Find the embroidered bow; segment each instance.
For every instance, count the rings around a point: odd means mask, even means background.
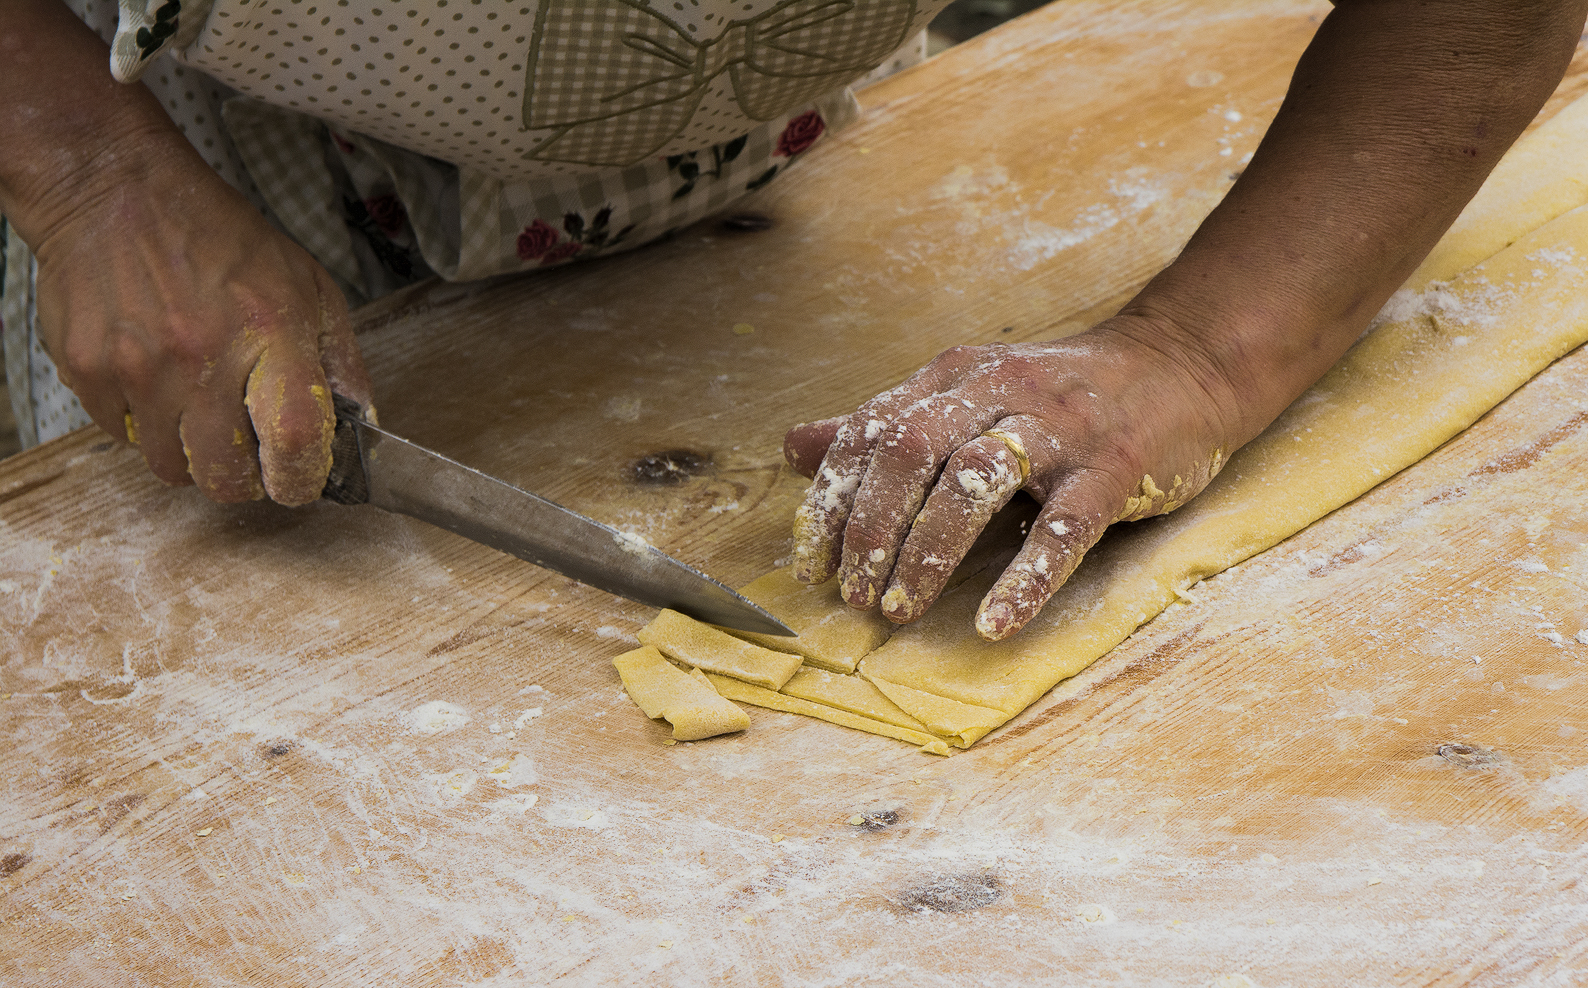
[[[528,56],[523,113],[525,130],[552,130],[524,158],[596,166],[627,166],[654,154],[687,127],[714,82],[726,71],[739,109],[752,120],[766,120],[850,82],[877,65],[904,43],[916,10],[915,0],[785,0],[754,16],[726,22],[696,8],[668,17],[639,0],[545,0],[536,22]]]

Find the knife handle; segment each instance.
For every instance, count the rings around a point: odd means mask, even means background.
[[[331,445],[332,461],[321,498],[345,505],[365,504],[369,499],[368,485],[356,422],[362,420],[362,408],[358,403],[342,395],[332,392],[336,418],[335,431]]]

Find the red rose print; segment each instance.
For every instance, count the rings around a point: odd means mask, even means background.
[[[405,227],[407,220],[405,208],[397,196],[389,194],[369,197],[364,200],[364,205],[375,224],[388,238],[397,236]]]
[[[541,220],[537,218],[519,234],[516,244],[516,253],[523,262],[542,258],[555,247],[560,237],[558,231]]]
[[[789,121],[779,138],[774,155],[781,157],[791,157],[802,152],[815,143],[825,130],[825,122],[817,111],[807,111]]]
[[[542,256],[540,261],[543,266],[556,263],[569,259],[581,251],[582,245],[576,242],[569,241],[557,245]]]

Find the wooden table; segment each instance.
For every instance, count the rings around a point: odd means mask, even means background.
[[[1588,529],[1576,495],[1588,453],[1588,355],[1567,357],[1436,454],[1294,538],[1213,580],[1001,731],[951,760],[802,718],[754,709],[745,734],[676,747],[624,697],[609,662],[651,613],[425,526],[369,509],[219,507],[151,480],[136,455],[87,430],[0,463],[0,982],[18,986],[678,984],[682,985],[1333,984],[1581,984],[1588,978],[1587,721]],[[1023,339],[1076,329],[1111,311],[1171,256],[1232,181],[1280,101],[1290,68],[1327,5],[1296,2],[1106,4],[1066,0],[866,92],[867,116],[745,207],[772,220],[756,232],[707,223],[632,255],[496,285],[414,291],[359,313],[384,423],[417,440],[640,534],[730,582],[746,582],[789,553],[788,521],[803,484],[779,463],[779,437],[793,420],[844,411],[954,342]],[[1552,108],[1588,84],[1582,54]],[[454,717],[416,721],[411,712],[440,701]]]

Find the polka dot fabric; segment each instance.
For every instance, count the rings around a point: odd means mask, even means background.
[[[866,74],[922,29],[947,0],[377,0],[214,0],[185,9],[172,37],[194,39],[183,47],[169,43],[169,55],[260,101],[313,116],[354,132],[507,182],[574,174],[693,151],[731,140]],[[150,32],[152,0],[123,0],[130,7],[114,49],[133,52],[138,31]],[[118,77],[131,80],[162,60],[117,58]]]

